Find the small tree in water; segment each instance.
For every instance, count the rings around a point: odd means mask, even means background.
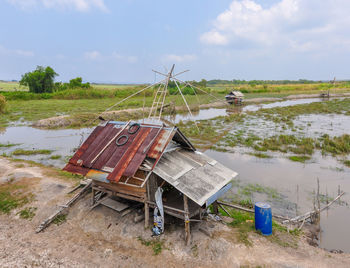
[[[22,75],[22,77],[20,81],[20,85],[28,86],[29,87],[29,91],[35,93],[49,93],[53,91],[54,89],[54,78],[59,75],[52,69],[52,68],[48,66],[45,68],[41,66],[37,66],[37,67],[34,71],[26,73],[27,74]]]

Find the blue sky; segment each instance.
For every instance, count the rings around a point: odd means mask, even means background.
[[[348,64],[350,57],[350,0],[233,0],[152,1],[130,0],[0,0],[0,80],[20,79],[21,74],[34,69],[37,65],[52,66],[60,76],[56,79],[66,81],[77,76],[82,76],[85,81],[98,82],[137,83],[152,82],[157,78],[150,69],[164,71],[175,62],[177,71],[191,69],[181,77],[186,80],[198,79],[297,79],[301,78],[314,79],[331,79],[335,76],[339,79],[350,79],[350,71]]]

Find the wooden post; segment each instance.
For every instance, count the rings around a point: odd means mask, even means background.
[[[185,239],[186,245],[189,245],[190,243],[190,225],[189,212],[188,203],[188,199],[186,195],[183,195],[184,207],[184,211],[185,211],[184,215],[185,221]]]
[[[149,224],[149,205],[147,201],[147,199],[144,204],[145,216],[145,228],[148,228]]]
[[[93,186],[92,189],[92,197],[91,206],[94,206],[95,202],[95,192],[96,192]]]
[[[144,227],[147,228],[149,227],[149,205],[148,201],[150,200],[150,185],[149,180],[147,180],[146,185],[146,190],[144,206],[145,214],[145,222]]]
[[[214,214],[218,214],[218,204],[216,200],[213,204],[213,212]]]

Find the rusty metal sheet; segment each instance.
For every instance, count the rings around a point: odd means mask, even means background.
[[[91,158],[92,155],[96,155],[96,149],[100,148],[101,146],[101,142],[103,142],[108,134],[109,133],[113,130],[114,126],[113,124],[107,124],[93,141],[88,148],[80,158],[79,161],[80,159],[83,163],[83,166],[88,158]]]
[[[95,144],[95,149],[84,161],[83,159],[83,165],[87,167],[92,168],[93,164],[96,162],[96,158],[101,152],[105,152],[103,150],[118,133],[121,130],[113,127],[106,133],[104,139],[98,143]],[[91,145],[92,147],[94,144],[94,143]]]
[[[87,168],[82,167],[69,163],[62,169],[65,171],[67,171],[75,174],[79,174],[85,176],[89,171],[89,169]]]
[[[112,154],[107,156],[106,159],[104,166],[100,169],[104,170],[104,169],[108,170],[110,169],[112,173],[112,171],[119,162],[128,148],[134,146],[134,140],[135,138],[142,129],[145,129],[141,127],[140,127],[139,131],[134,134],[130,134],[128,133],[128,129],[122,130],[124,131],[120,134],[128,136],[128,140],[125,145],[119,146],[115,146],[117,147]]]
[[[89,147],[91,144],[96,138],[99,135],[103,128],[102,126],[97,126],[92,132],[82,145],[77,151],[74,155],[69,161],[69,163],[76,165],[77,165],[77,162],[84,153]]]
[[[138,168],[142,163],[151,147],[152,140],[156,138],[156,136],[160,133],[159,129],[155,128],[153,128],[142,144],[141,144],[132,160],[131,159],[132,165],[130,164],[125,170],[123,174],[123,176],[129,177],[134,176],[138,169]]]
[[[174,130],[162,130],[161,132],[156,139],[156,140],[152,146],[148,153],[148,157],[156,159],[158,159],[165,148],[168,144],[172,138],[174,136],[175,132]]]
[[[114,182],[118,182],[120,178],[121,177],[128,166],[130,164],[132,165],[131,161],[134,156],[141,145],[147,137],[149,134],[151,130],[151,128],[141,128],[137,133],[137,134],[132,144],[133,145],[128,147],[124,154],[118,163],[115,167],[113,171],[108,177],[109,180]],[[136,169],[135,172],[139,166],[135,166]]]

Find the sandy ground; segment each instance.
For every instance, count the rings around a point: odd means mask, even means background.
[[[151,246],[142,245],[138,237],[149,241],[153,239],[149,229],[144,229],[143,221],[136,224],[132,222],[137,210],[123,217],[118,213],[108,208],[100,206],[89,211],[90,198],[89,194],[79,201],[71,208],[67,217],[67,221],[60,225],[51,224],[44,232],[36,234],[35,230],[42,221],[56,210],[58,205],[65,203],[70,197],[67,193],[74,186],[74,182],[53,177],[47,176],[49,168],[44,168],[26,163],[14,162],[4,158],[0,158],[0,183],[8,183],[9,178],[22,183],[30,183],[32,192],[35,196],[35,200],[26,206],[37,207],[36,214],[32,220],[21,219],[16,213],[21,209],[14,210],[8,215],[0,214],[0,267],[215,267],[239,267],[243,266],[252,267],[260,266],[269,267],[350,267],[350,254],[334,254],[308,245],[304,237],[300,238],[297,249],[281,247],[256,234],[252,234],[250,238],[254,244],[251,248],[237,242],[237,230],[216,222],[208,222],[192,224],[192,238],[191,245],[185,247],[184,240],[183,227],[179,224],[168,225],[166,232],[160,238],[163,244],[163,251],[158,255],[154,255]],[[212,234],[211,238],[198,230],[200,226]]]

